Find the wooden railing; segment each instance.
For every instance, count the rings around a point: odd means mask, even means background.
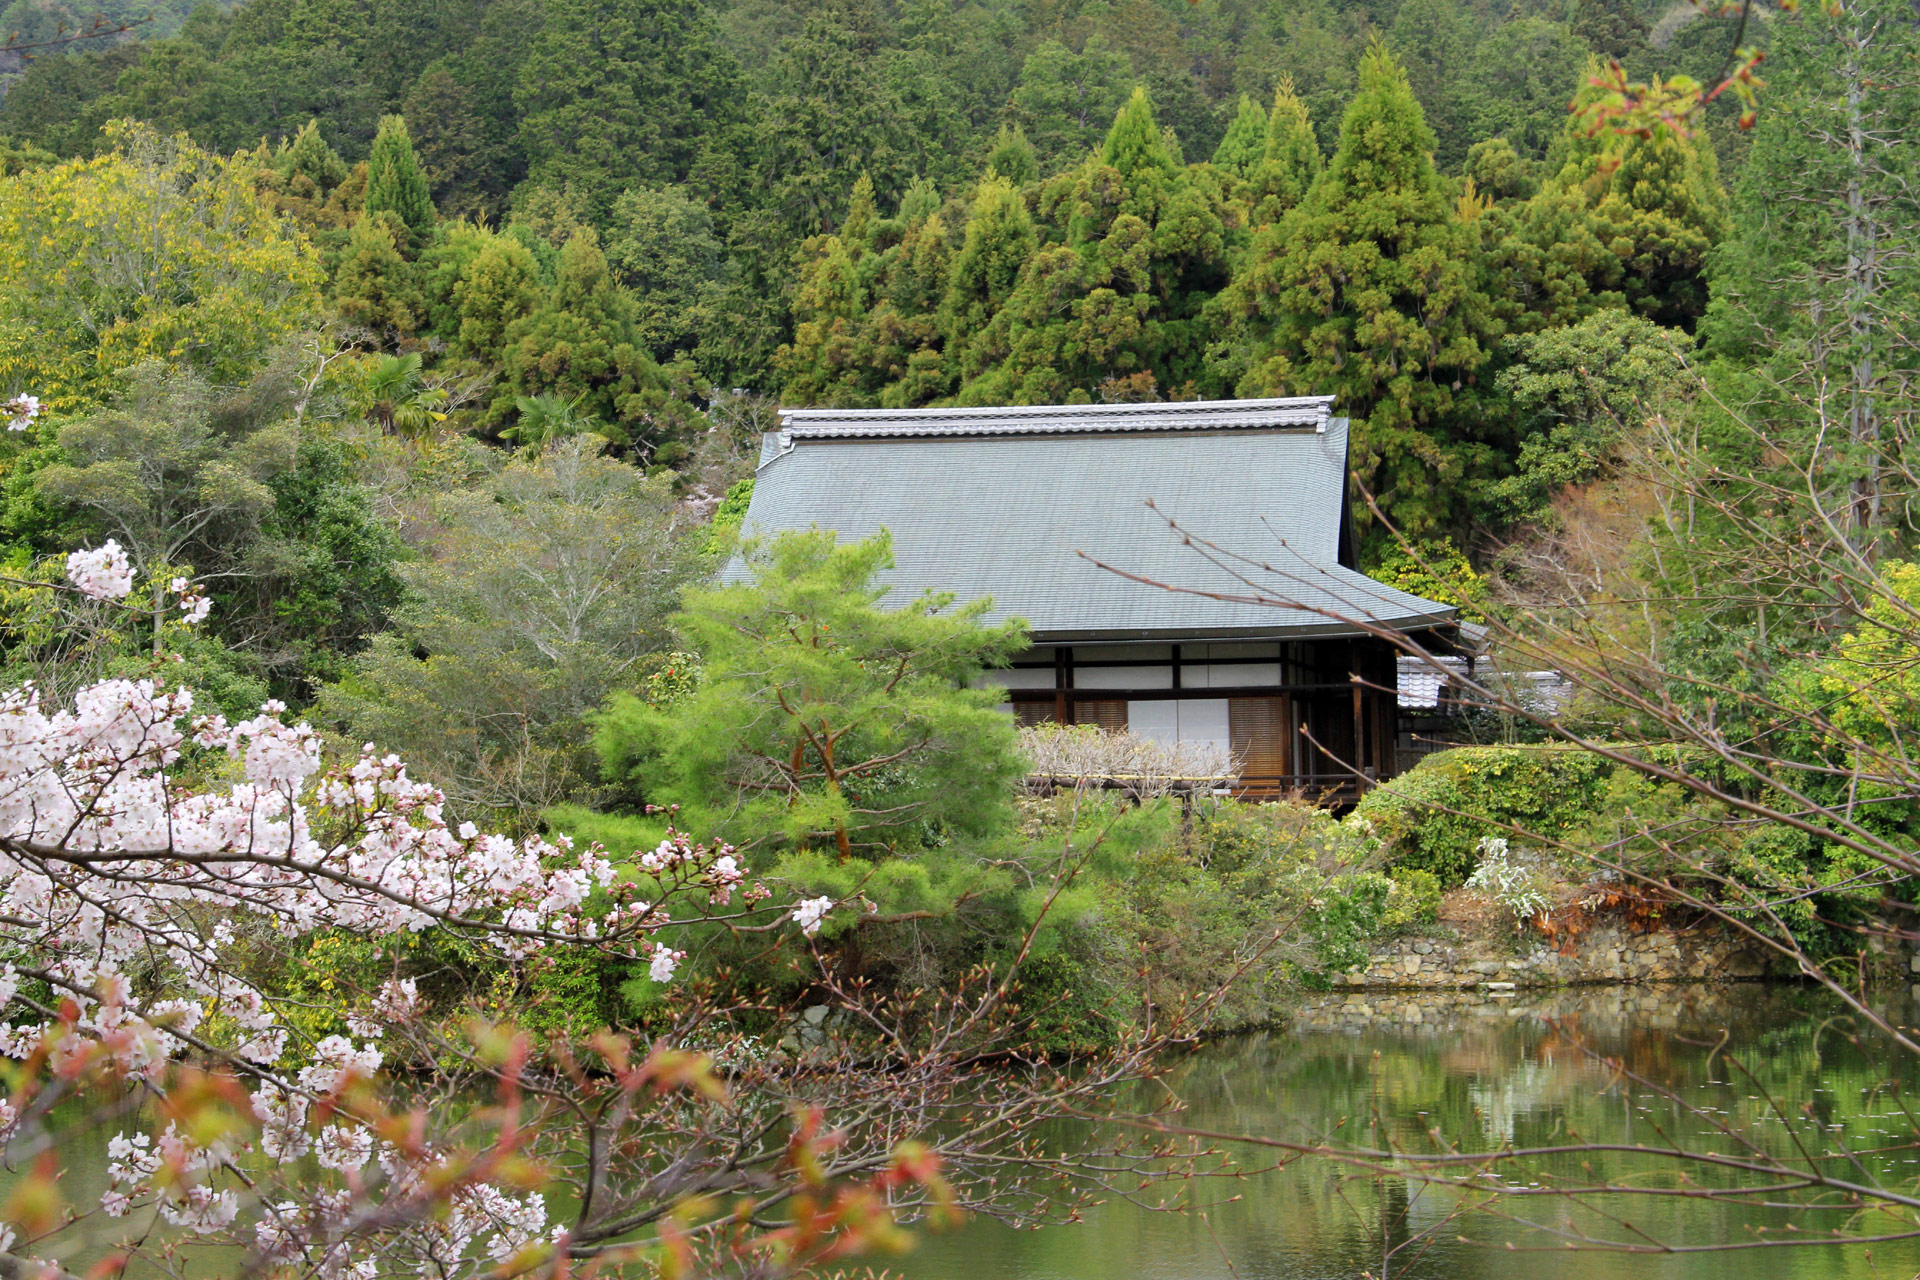
[[[1351,771],[1299,774],[1242,774],[1232,791],[1236,798],[1246,800],[1293,799],[1322,806],[1341,806],[1356,803],[1370,782],[1355,777]]]

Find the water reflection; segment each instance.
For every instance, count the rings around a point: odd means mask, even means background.
[[[1477,993],[1330,996],[1311,1002],[1290,1029],[1208,1045],[1177,1066],[1172,1078],[1197,1127],[1313,1141],[1339,1135],[1415,1148],[1432,1126],[1469,1151],[1568,1140],[1731,1147],[1725,1127],[1775,1151],[1794,1141],[1767,1098],[1797,1115],[1802,1105],[1877,1178],[1914,1190],[1920,1154],[1901,1098],[1916,1065],[1854,1045],[1842,1010],[1819,992],[1742,985],[1583,989],[1497,1000]],[[1209,1207],[1186,1214],[1152,1213],[1118,1202],[1093,1208],[1084,1224],[1016,1233],[984,1220],[926,1241],[897,1268],[912,1280],[1210,1280],[1353,1280],[1358,1277],[1660,1277],[1672,1280],[1913,1276],[1920,1271],[1920,1240],[1857,1249],[1639,1255],[1586,1253],[1568,1259],[1552,1235],[1468,1209],[1460,1196],[1399,1177],[1355,1174],[1323,1162],[1304,1161],[1239,1182],[1200,1187],[1195,1198]],[[1749,1241],[1757,1228],[1782,1229],[1788,1217],[1761,1206],[1666,1196],[1591,1206],[1556,1198],[1508,1204],[1550,1230],[1692,1245]],[[1679,1189],[1682,1175],[1668,1162],[1627,1154],[1583,1157],[1595,1176]],[[1913,1228],[1915,1216],[1886,1214],[1848,1223],[1836,1215],[1800,1225],[1878,1232]],[[1619,1059],[1629,1072],[1670,1090],[1696,1110],[1612,1072],[1594,1054]],[[1536,1169],[1541,1178],[1582,1178],[1581,1160]],[[1888,1011],[1911,1024],[1911,1009]],[[1695,1185],[1717,1181],[1695,1170]]]

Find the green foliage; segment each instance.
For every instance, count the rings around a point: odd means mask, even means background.
[[[1215,166],[1242,179],[1251,179],[1256,169],[1266,157],[1268,124],[1266,112],[1252,97],[1242,94],[1237,112],[1211,159]]]
[[[623,192],[614,203],[606,256],[622,284],[634,292],[637,303],[636,323],[639,339],[656,357],[667,358],[677,349],[691,349],[708,323],[704,311],[713,305],[722,272],[723,248],[714,231],[711,211],[681,187],[640,187]]]
[[[561,252],[556,283],[539,306],[505,327],[502,382],[494,405],[497,418],[504,418],[515,397],[550,393],[565,400],[576,412],[604,423],[618,443],[660,444],[670,433],[670,425],[656,418],[667,397],[661,374],[641,343],[632,297],[616,285],[594,231],[583,229],[572,235]]]
[[[694,829],[715,831],[740,844],[776,840],[803,849],[824,841],[845,858],[994,830],[1007,816],[1011,784],[1022,770],[1011,723],[996,710],[998,694],[967,687],[983,667],[1000,665],[1025,642],[1021,624],[985,625],[986,600],[954,607],[950,597],[932,595],[888,609],[875,576],[892,563],[886,535],[841,547],[830,533],[795,533],[743,548],[744,581],[690,590],[674,625],[703,666],[699,688],[664,708],[621,693],[598,718],[597,746],[607,774],[633,802],[681,805]]]
[[[1095,34],[1077,54],[1066,45],[1049,40],[1030,52],[1022,67],[1019,81],[1010,98],[1009,115],[1035,150],[1042,172],[1053,172],[1078,162],[1097,144],[1133,85],[1133,74],[1126,57],[1113,49],[1104,35]]]
[[[1490,596],[1488,580],[1475,570],[1465,555],[1448,540],[1437,540],[1414,546],[1395,543],[1387,547],[1368,570],[1369,577],[1404,591],[1460,608],[1463,620],[1482,621]]]
[[[1038,156],[1022,129],[1017,126],[1002,126],[983,166],[984,176],[998,178],[1017,188],[1036,181],[1040,175]]]
[[[242,166],[143,127],[128,127],[112,135],[112,148],[94,159],[21,172],[0,180],[0,386],[32,388],[52,409],[98,404],[116,376],[144,360],[180,360],[219,382],[238,383],[285,335],[310,322],[319,312],[320,264],[310,245],[260,203]]]
[[[395,216],[408,232],[410,257],[426,246],[437,215],[404,118],[398,115],[383,116],[369,156],[364,211],[369,219],[386,212]]]
[[[744,521],[750,504],[755,482],[751,476],[731,486],[714,512],[707,547],[709,554],[720,554],[730,549]]]
[[[1298,95],[1290,78],[1282,77],[1276,89],[1273,109],[1268,117],[1267,135],[1261,162],[1252,176],[1254,199],[1250,224],[1265,227],[1302,202],[1314,185],[1325,165],[1307,106]]]
[[[1463,747],[1428,755],[1408,772],[1368,792],[1355,811],[1379,840],[1391,874],[1398,876],[1409,870],[1425,870],[1449,888],[1463,882],[1476,866],[1478,845],[1484,837],[1505,835],[1509,824],[1547,840],[1562,840],[1585,828],[1601,809],[1605,788],[1615,766],[1601,757],[1566,747]]]
[[[1686,362],[1692,339],[1628,312],[1610,309],[1595,312],[1574,325],[1513,336],[1505,347],[1512,363],[1499,374],[1496,382],[1520,415],[1522,436],[1513,474],[1489,486],[1491,502],[1509,522],[1542,519],[1552,495],[1601,476],[1615,459],[1618,446],[1655,415],[1671,411],[1683,402],[1690,380]]]
[[[428,306],[416,269],[400,246],[411,242],[408,228],[391,212],[371,214],[355,225],[335,268],[333,284],[334,302],[344,320],[373,331],[383,342],[392,343],[413,335],[427,319]]]
[[[515,457],[473,486],[435,495],[430,507],[435,533],[428,559],[401,567],[411,598],[395,614],[395,628],[376,637],[319,696],[319,721],[356,742],[374,740],[397,750],[460,803],[495,812],[522,828],[546,807],[590,790],[594,772],[585,720],[642,656],[662,646],[675,589],[703,563],[676,523],[671,482],[600,454],[601,440],[581,436],[551,444],[536,457]]]
[[[517,141],[532,181],[577,194],[583,214],[596,221],[606,216],[617,194],[635,183],[668,184],[685,180],[699,158],[703,137],[737,120],[745,97],[739,69],[721,46],[712,13],[694,0],[617,0],[613,3],[560,0],[545,6],[545,21],[526,52],[512,96],[518,119]]]
[[[1484,415],[1458,388],[1486,362],[1485,340],[1497,332],[1489,301],[1472,269],[1472,235],[1453,216],[1431,157],[1435,141],[1401,68],[1383,46],[1375,45],[1362,61],[1360,92],[1346,112],[1335,156],[1302,205],[1257,234],[1245,268],[1224,293],[1222,303],[1236,322],[1232,338],[1216,349],[1215,368],[1245,395],[1334,393],[1355,424],[1350,463],[1405,532],[1417,537],[1444,531],[1462,517],[1462,500],[1475,480],[1493,465]]]

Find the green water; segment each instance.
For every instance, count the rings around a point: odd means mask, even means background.
[[[1468,994],[1447,1008],[1414,1008],[1405,997],[1328,998],[1291,1029],[1209,1045],[1182,1061],[1171,1080],[1195,1127],[1312,1141],[1342,1130],[1362,1139],[1373,1115],[1399,1145],[1414,1146],[1429,1123],[1468,1150],[1563,1140],[1569,1129],[1593,1141],[1663,1144],[1662,1133],[1725,1151],[1729,1140],[1709,1127],[1713,1116],[1776,1151],[1792,1140],[1765,1098],[1798,1116],[1801,1104],[1877,1178],[1913,1192],[1920,1169],[1920,1140],[1889,1084],[1910,1088],[1917,1065],[1850,1044],[1833,1001],[1802,989],[1735,986],[1599,989],[1503,1002]],[[1579,1252],[1517,1221],[1461,1211],[1460,1197],[1397,1177],[1348,1174],[1324,1162],[1303,1161],[1239,1181],[1192,1186],[1204,1209],[1170,1214],[1115,1201],[1091,1207],[1081,1222],[1017,1232],[983,1218],[923,1241],[891,1269],[909,1280],[1345,1280],[1376,1277],[1736,1280],[1920,1276],[1920,1240],[1838,1250],[1828,1247],[1658,1254]],[[1507,1211],[1547,1225],[1615,1239],[1694,1247],[1752,1240],[1757,1226],[1783,1227],[1788,1217],[1766,1208],[1664,1196],[1590,1208],[1561,1199],[1507,1202]],[[1596,1176],[1673,1187],[1672,1165],[1631,1154],[1590,1158]],[[1692,1115],[1674,1099],[1621,1081],[1579,1047],[1583,1043],[1706,1112]],[[1920,1227],[1920,1219],[1883,1214],[1852,1224],[1875,1233]],[[1799,1225],[1830,1231],[1847,1220],[1832,1213]],[[1579,1162],[1563,1161],[1548,1173],[1576,1177]],[[1750,1081],[1727,1063],[1729,1052],[1754,1075]],[[1888,1010],[1911,1023],[1910,1008]]]

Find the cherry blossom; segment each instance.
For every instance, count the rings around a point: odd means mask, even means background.
[[[193,694],[153,678],[106,680],[79,691],[70,707],[48,707],[31,685],[0,694],[0,943],[19,966],[0,970],[0,1053],[22,1061],[48,1050],[50,1069],[71,1073],[99,1060],[130,1081],[152,1080],[189,1051],[226,1049],[251,1068],[245,1084],[256,1129],[205,1140],[178,1126],[114,1137],[101,1207],[111,1217],[147,1208],[183,1234],[246,1240],[267,1259],[306,1262],[317,1275],[368,1275],[350,1240],[357,1196],[375,1171],[386,1203],[440,1199],[442,1211],[416,1214],[411,1245],[449,1275],[471,1258],[507,1259],[553,1231],[541,1196],[483,1180],[448,1183],[432,1143],[402,1150],[337,1102],[386,1066],[391,1032],[420,1018],[423,998],[413,978],[395,977],[343,1012],[346,1033],[302,1039],[246,960],[261,932],[292,941],[320,929],[383,938],[442,928],[461,931],[511,960],[529,960],[553,945],[588,945],[645,963],[655,982],[671,982],[687,953],[668,944],[671,898],[724,905],[739,888],[750,912],[771,893],[748,880],[738,850],[673,833],[636,859],[637,883],[600,846],[578,847],[566,837],[511,837],[449,822],[442,793],[372,746],[329,769],[318,734],[271,701],[244,721],[196,713]],[[236,1176],[236,1160],[311,1161],[338,1183],[294,1204],[258,1200]],[[112,542],[68,560],[73,585],[98,599],[124,595],[132,579],[120,549]],[[19,999],[23,971],[55,991],[58,1013]],[[792,907],[791,919],[811,934],[832,901],[821,897]]]
[[[89,598],[96,600],[123,600],[133,589],[133,572],[126,554],[116,540],[110,539],[97,548],[77,550],[68,556],[66,562],[66,574],[73,586]]]
[[[824,918],[834,905],[832,898],[822,896],[810,899],[803,900],[796,904],[790,918],[801,927],[803,933],[810,937],[818,932]]]
[[[5,402],[0,404],[0,415],[5,415],[7,429],[11,431],[25,431],[37,417],[41,408],[41,401],[31,394],[20,394]]]

